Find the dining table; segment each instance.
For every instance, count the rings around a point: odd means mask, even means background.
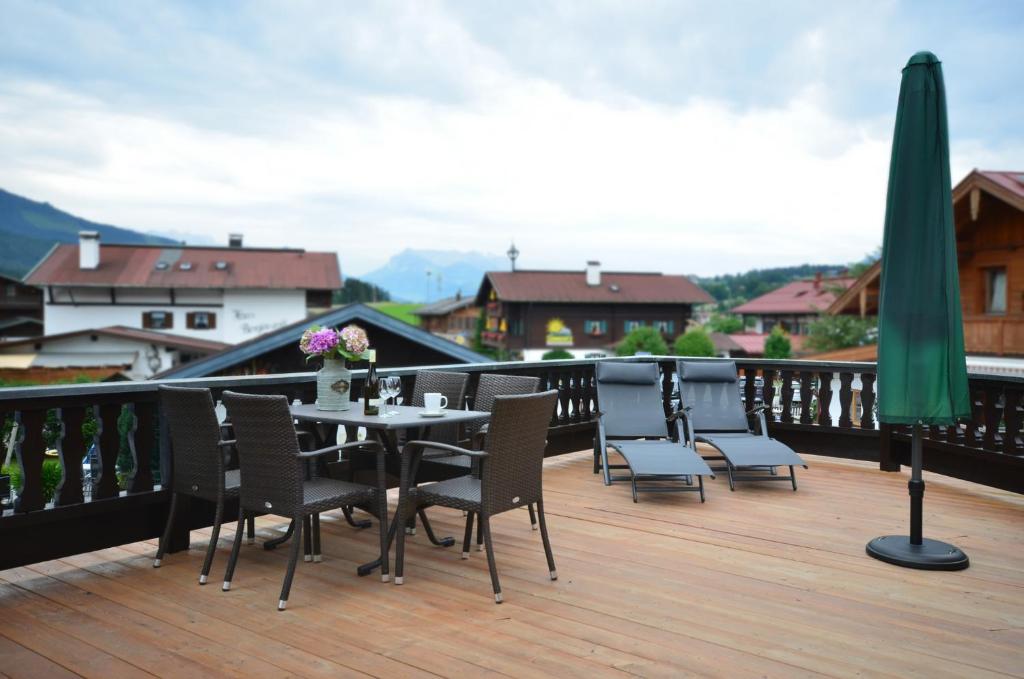
[[[404,499],[410,484],[415,482],[417,470],[404,459],[399,439],[399,432],[418,431],[413,438],[429,441],[431,427],[439,425],[463,425],[490,419],[490,412],[459,409],[445,409],[431,413],[424,407],[401,405],[387,407],[387,414],[365,415],[362,403],[354,402],[348,410],[321,410],[314,404],[293,404],[290,409],[292,415],[297,421],[322,426],[326,431],[320,434],[327,442],[336,440],[336,427],[345,427],[351,436],[359,426],[364,428],[368,438],[372,438],[382,443],[378,454],[378,469],[400,467],[399,508],[389,527],[387,542],[383,553],[377,559],[357,567],[357,573],[363,577],[380,567],[384,583],[389,581],[389,552],[397,530]],[[425,532],[434,544],[447,547],[454,544],[454,537],[436,538],[425,516],[421,514]],[[383,494],[387,492],[386,475],[380,471],[377,475],[377,492]],[[384,514],[378,520],[387,521],[387,503],[383,502]],[[382,404],[381,413],[386,408]]]

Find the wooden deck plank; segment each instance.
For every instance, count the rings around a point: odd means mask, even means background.
[[[374,556],[377,532],[353,530],[335,515],[324,516],[324,564],[299,563],[288,612],[277,613],[275,605],[286,553],[244,546],[231,593],[219,589],[234,526],[224,527],[209,587],[195,584],[209,531],[195,531],[191,551],[167,556],[161,569],[152,569],[153,540],[0,573],[0,645],[0,651],[89,675],[128,676],[146,671],[161,675],[430,676],[777,676],[1024,677],[1024,548],[1020,529],[1024,498],[967,483],[926,474],[925,534],[957,542],[972,558],[972,568],[960,573],[909,572],[866,557],[863,545],[873,536],[906,530],[906,474],[884,474],[865,464],[810,457],[812,469],[798,472],[801,489],[794,494],[787,484],[740,484],[730,493],[723,476],[709,484],[706,505],[690,495],[645,495],[634,505],[626,486],[604,487],[585,453],[548,460],[545,471],[547,513],[560,579],[550,582],[539,539],[522,511],[495,517],[492,532],[506,603],[493,605],[485,555],[432,547],[421,534],[407,541],[406,585],[399,587],[354,575],[355,565]],[[461,537],[463,516],[437,507],[429,511],[438,533]],[[257,521],[261,539],[279,534],[285,522],[268,516]]]
[[[11,679],[38,679],[42,677],[51,677],[55,679],[74,677],[82,676],[70,671],[47,658],[16,643],[7,637],[0,634],[0,676],[7,677]]]

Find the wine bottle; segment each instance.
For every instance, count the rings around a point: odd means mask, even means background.
[[[378,416],[380,403],[381,399],[380,394],[380,383],[376,369],[376,350],[370,349],[368,352],[369,367],[367,371],[363,392],[364,414],[368,416]]]

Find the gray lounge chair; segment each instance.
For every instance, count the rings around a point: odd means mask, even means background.
[[[631,482],[634,503],[638,501],[638,492],[664,492],[695,491],[700,493],[701,502],[705,501],[703,476],[714,476],[713,471],[695,451],[670,436],[669,425],[678,420],[678,413],[666,419],[659,385],[660,373],[656,363],[622,363],[600,362],[595,366],[598,401],[598,430],[595,451],[595,472],[599,471],[598,463],[603,470],[605,486],[617,481]],[[609,446],[627,460],[625,465],[610,465],[608,458]],[[611,469],[629,469],[629,475],[612,475]],[[697,477],[698,485],[693,487],[692,478]],[[638,485],[638,481],[647,481],[648,485]]]
[[[769,403],[745,411],[740,396],[739,383],[735,361],[713,361],[697,362],[679,360],[677,366],[680,388],[680,397],[687,443],[696,451],[696,442],[706,443],[717,449],[722,455],[704,459],[723,459],[726,465],[718,471],[727,471],[731,490],[735,490],[735,481],[791,481],[793,490],[797,489],[794,466],[808,467],[803,459],[786,445],[768,436],[764,411],[771,408]],[[747,421],[749,415],[758,415],[759,431],[752,432]],[[790,476],[779,476],[777,467],[789,467]]]

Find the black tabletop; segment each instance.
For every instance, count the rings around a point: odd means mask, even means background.
[[[490,413],[481,411],[445,409],[441,417],[429,417],[420,415],[425,412],[425,408],[409,406],[389,406],[389,410],[397,410],[399,414],[386,417],[364,415],[362,403],[353,402],[350,410],[340,411],[332,411],[318,410],[315,404],[291,405],[291,412],[295,419],[351,426],[361,426],[368,429],[385,430],[407,429],[446,423],[462,423],[490,418]]]

